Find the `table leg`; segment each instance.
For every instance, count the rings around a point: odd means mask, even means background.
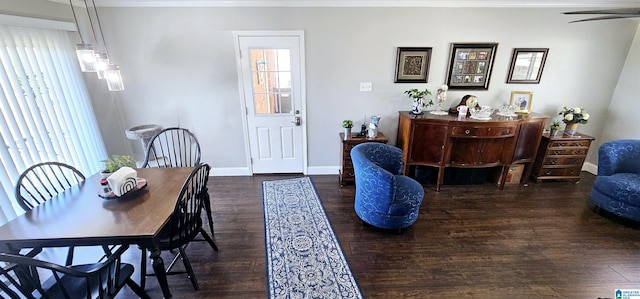
[[[172,298],[169,288],[163,260],[160,255],[160,250],[156,247],[149,251],[151,252],[150,257],[152,260],[153,269],[160,286],[162,290],[163,296],[166,299]]]

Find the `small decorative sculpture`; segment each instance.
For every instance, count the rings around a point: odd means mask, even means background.
[[[436,110],[430,112],[431,114],[440,115],[445,115],[449,113],[446,111],[442,111],[441,107],[444,102],[446,101],[448,86],[446,85],[442,85],[437,91],[436,101],[437,105]]]
[[[378,134],[378,128],[379,124],[380,116],[373,115],[372,117],[371,115],[371,121],[369,124],[369,129],[367,135],[368,138],[376,138]]]

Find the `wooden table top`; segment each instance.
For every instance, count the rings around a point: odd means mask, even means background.
[[[138,177],[147,179],[147,187],[137,195],[126,199],[107,200],[98,196],[100,175],[96,174],[89,177],[81,184],[64,192],[0,227],[0,244],[7,244],[25,246],[55,246],[135,243],[139,241],[153,239],[167,222],[174,209],[176,200],[183,184],[194,168],[151,168],[137,169]]]

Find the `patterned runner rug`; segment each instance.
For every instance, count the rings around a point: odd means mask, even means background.
[[[269,297],[273,299],[278,298],[363,298],[315,190],[310,178],[304,177],[263,182],[263,201],[265,224],[265,234],[268,271]]]

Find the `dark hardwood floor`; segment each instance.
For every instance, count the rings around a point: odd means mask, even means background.
[[[613,298],[615,289],[640,289],[640,229],[596,213],[588,206],[589,192],[594,176],[584,171],[578,184],[566,181],[531,183],[527,186],[507,186],[501,191],[491,184],[471,185],[445,185],[440,192],[435,192],[432,185],[425,185],[426,194],[417,222],[400,235],[363,225],[353,210],[354,186],[339,187],[337,175],[311,177],[365,298]],[[255,176],[251,177],[211,177],[209,182],[215,225],[215,237],[220,251],[216,254],[205,242],[192,243],[187,250],[200,284],[200,290],[195,292],[186,276],[170,276],[169,281],[174,298],[267,298],[267,291],[261,181],[287,177],[285,176]],[[152,298],[161,298],[160,291],[154,277],[148,277],[147,289]],[[139,260],[139,252],[133,247],[127,257],[136,265]],[[134,298],[129,289],[117,298]],[[168,254],[164,262],[171,260]]]

